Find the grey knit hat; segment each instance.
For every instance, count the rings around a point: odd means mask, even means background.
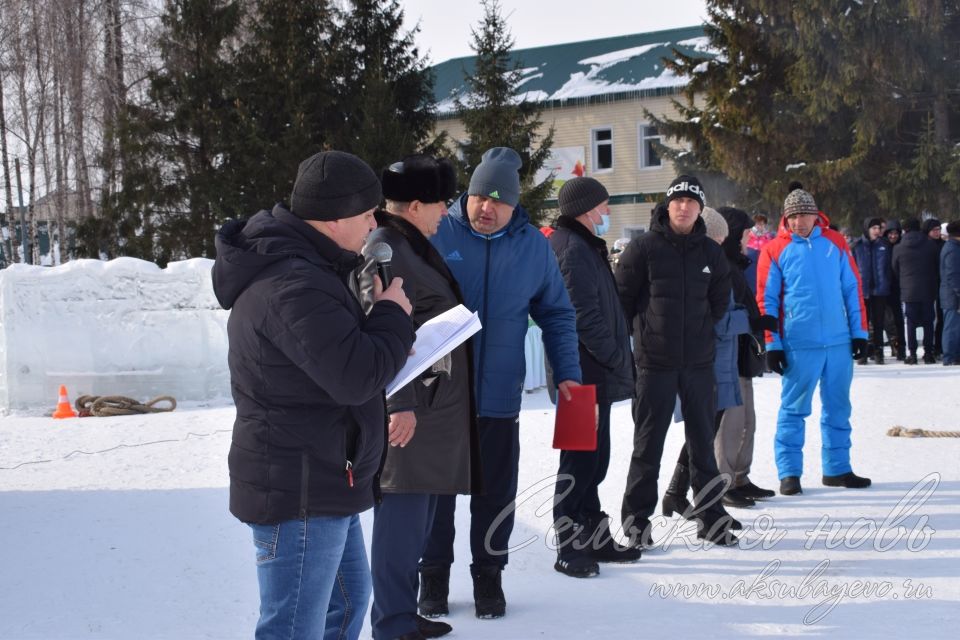
[[[300,163],[291,198],[291,211],[304,220],[334,220],[353,217],[378,206],[382,200],[381,186],[376,174],[363,160],[351,154],[338,151],[326,151],[314,155]]]
[[[494,147],[486,151],[482,156],[481,161],[472,174],[468,190],[468,195],[480,195],[496,199],[512,206],[519,204],[520,188],[519,171],[522,165],[522,161],[518,153],[512,149],[505,147]]]
[[[819,210],[813,197],[809,192],[799,188],[790,192],[784,201],[783,216],[788,217],[800,214],[806,214],[819,215]]]
[[[725,218],[716,210],[710,207],[704,207],[701,213],[701,217],[706,225],[706,236],[718,243],[721,243],[727,237],[729,230],[728,224]]]
[[[602,183],[592,177],[577,177],[565,182],[558,193],[558,202],[561,215],[575,217],[588,212],[603,202],[609,199],[609,193]]]

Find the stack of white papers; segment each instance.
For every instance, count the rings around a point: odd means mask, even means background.
[[[471,312],[461,304],[427,321],[417,330],[415,342],[413,346],[414,354],[409,357],[406,363],[391,383],[386,388],[386,395],[389,397],[481,329],[481,324],[476,312]]]

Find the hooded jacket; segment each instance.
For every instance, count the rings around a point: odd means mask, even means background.
[[[729,267],[719,244],[707,238],[705,222],[698,216],[691,234],[677,235],[670,227],[667,207],[661,204],[654,212],[650,232],[632,240],[621,255],[615,275],[621,304],[628,321],[633,323],[635,361],[639,368],[670,370],[689,368],[713,367],[716,348],[715,324],[727,313],[731,292]]]
[[[477,232],[471,227],[466,211],[468,195],[464,192],[450,208],[431,241],[447,264],[460,286],[466,307],[479,315],[483,328],[472,338],[475,367],[476,394],[479,417],[512,418],[519,414],[525,373],[524,347],[529,315],[542,329],[545,348],[557,381],[581,381],[576,330],[576,315],[570,301],[554,255],[545,237],[529,223],[529,216],[521,205],[516,207],[508,224],[498,232],[488,235]]]
[[[761,313],[779,318],[780,332],[766,332],[767,350],[816,349],[847,344],[854,338],[867,338],[867,318],[860,287],[860,278],[855,261],[842,235],[830,229],[827,217],[821,212],[812,232],[805,238],[790,231],[786,217],[782,218],[778,237],[763,249],[758,265],[757,303]]]
[[[596,385],[597,403],[611,403],[631,398],[634,390],[634,375],[628,328],[619,303],[616,285],[607,257],[606,243],[573,217],[560,216],[557,221],[557,228],[549,240],[558,261],[559,267],[576,313],[577,330],[579,341],[579,358],[583,376],[583,383]]]
[[[912,231],[906,233],[893,251],[892,269],[900,284],[900,298],[902,302],[932,302],[937,298],[939,273],[939,252],[937,243],[922,232]]]
[[[237,411],[228,461],[230,476],[230,510],[239,520],[250,523],[271,524],[294,518],[353,515],[373,505],[386,435],[383,389],[404,364],[415,337],[411,320],[400,306],[390,301],[378,302],[366,317],[350,285],[360,256],[342,248],[278,204],[272,211],[261,211],[248,221],[230,221],[216,236],[217,255],[212,274],[215,295],[223,308],[231,310],[228,327],[231,388]]]

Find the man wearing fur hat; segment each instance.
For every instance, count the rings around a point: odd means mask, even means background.
[[[564,183],[558,194],[560,214],[550,241],[576,314],[580,361],[584,384],[596,385],[598,413],[597,448],[593,451],[573,451],[561,450],[554,508],[554,521],[558,539],[556,570],[572,577],[589,577],[599,573],[598,562],[626,562],[640,559],[640,549],[621,546],[612,538],[608,515],[602,511],[598,489],[606,474],[610,456],[610,415],[612,403],[631,398],[633,394],[634,376],[628,329],[619,303],[616,285],[609,264],[606,242],[600,237],[609,229],[609,196],[605,187],[593,177],[578,177]]]
[[[842,235],[828,227],[830,221],[819,210],[811,194],[799,188],[790,192],[785,201],[779,235],[761,251],[758,267],[757,302],[761,313],[778,319],[779,331],[766,331],[768,367],[782,376],[782,392],[775,439],[775,454],[782,495],[802,494],[803,451],[805,420],[811,413],[813,395],[818,384],[823,405],[821,416],[822,450],[822,482],[826,487],[867,488],[872,482],[853,473],[850,461],[851,431],[851,406],[849,394],[853,373],[853,359],[865,358],[867,351],[867,324],[856,263]]]
[[[431,240],[447,264],[462,290],[466,307],[479,313],[483,329],[472,338],[483,494],[471,497],[471,569],[477,618],[497,618],[505,615],[506,604],[500,576],[508,560],[509,537],[513,527],[519,463],[519,415],[525,369],[524,346],[529,316],[542,328],[545,347],[561,393],[569,395],[568,387],[579,384],[581,374],[577,350],[576,317],[550,246],[519,203],[521,158],[516,151],[501,146],[487,150],[472,174],[467,192],[456,200]],[[445,615],[454,538],[454,496],[441,496],[421,566],[420,612],[425,616]]]
[[[338,637],[359,638],[372,582],[358,514],[374,505],[384,446],[384,389],[405,363],[415,336],[401,277],[384,290],[376,286],[371,309],[366,315],[351,286],[365,239],[376,226],[374,210],[381,200],[381,186],[374,172],[358,157],[335,150],[316,154],[300,164],[289,207],[281,203],[246,220],[228,222],[216,236],[217,257],[212,272],[215,295],[224,309],[232,309],[228,324],[229,364],[236,415],[229,458],[231,512],[252,528],[261,604],[256,637],[312,639],[335,633]]]
[[[883,219],[874,216],[864,221],[864,231],[862,236],[852,244],[851,250],[855,258],[861,277],[862,292],[868,316],[868,323],[872,332],[873,358],[877,364],[884,364],[883,346],[884,318],[887,305],[887,297],[891,294],[892,271],[891,267],[892,249],[882,235]],[[864,365],[868,362],[867,356],[857,360],[857,364]]]
[[[690,459],[690,482],[695,492],[699,537],[718,544],[735,544],[738,538],[730,531],[737,524],[721,505],[723,486],[714,456],[715,388],[714,366],[716,343],[715,325],[727,312],[731,290],[728,264],[719,245],[708,238],[701,214],[706,198],[701,184],[694,176],[680,175],[667,188],[666,202],[654,209],[650,232],[631,241],[618,262],[616,278],[620,300],[628,321],[633,323],[634,346],[637,369],[634,445],[621,512],[624,531],[639,546],[652,546],[650,519],[658,501],[657,483],[666,435],[673,413],[675,400],[679,395]]]
[[[465,343],[387,399],[390,442],[381,476],[382,502],[375,506],[371,551],[371,563],[373,579],[372,633],[375,640],[406,638],[438,637],[451,631],[450,625],[417,616],[418,565],[432,522],[438,495],[469,494],[474,485],[472,475],[480,472],[471,443],[476,437],[472,377],[469,345]],[[378,279],[376,253],[377,243],[384,243],[392,249],[391,265],[394,276],[402,277],[404,289],[413,306],[412,319],[418,326],[464,301],[454,277],[428,238],[434,235],[447,213],[446,202],[455,195],[456,179],[452,164],[426,155],[414,155],[390,165],[380,173],[386,209],[375,212],[378,228],[369,235],[364,251],[366,262],[359,279],[365,308],[372,308],[374,282]]]

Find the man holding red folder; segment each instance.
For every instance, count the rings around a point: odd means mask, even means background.
[[[571,577],[589,577],[599,574],[598,562],[630,562],[640,559],[640,549],[621,546],[614,541],[609,531],[609,516],[601,510],[598,489],[606,474],[610,457],[610,413],[612,403],[632,398],[634,379],[628,330],[609,263],[606,242],[600,238],[609,228],[609,193],[599,181],[588,177],[578,177],[565,183],[558,194],[560,215],[550,241],[576,314],[579,354],[584,385],[595,385],[597,413],[596,449],[591,451],[571,450],[575,443],[554,443],[561,448],[554,508],[554,522],[557,533],[558,555],[554,569]]]

